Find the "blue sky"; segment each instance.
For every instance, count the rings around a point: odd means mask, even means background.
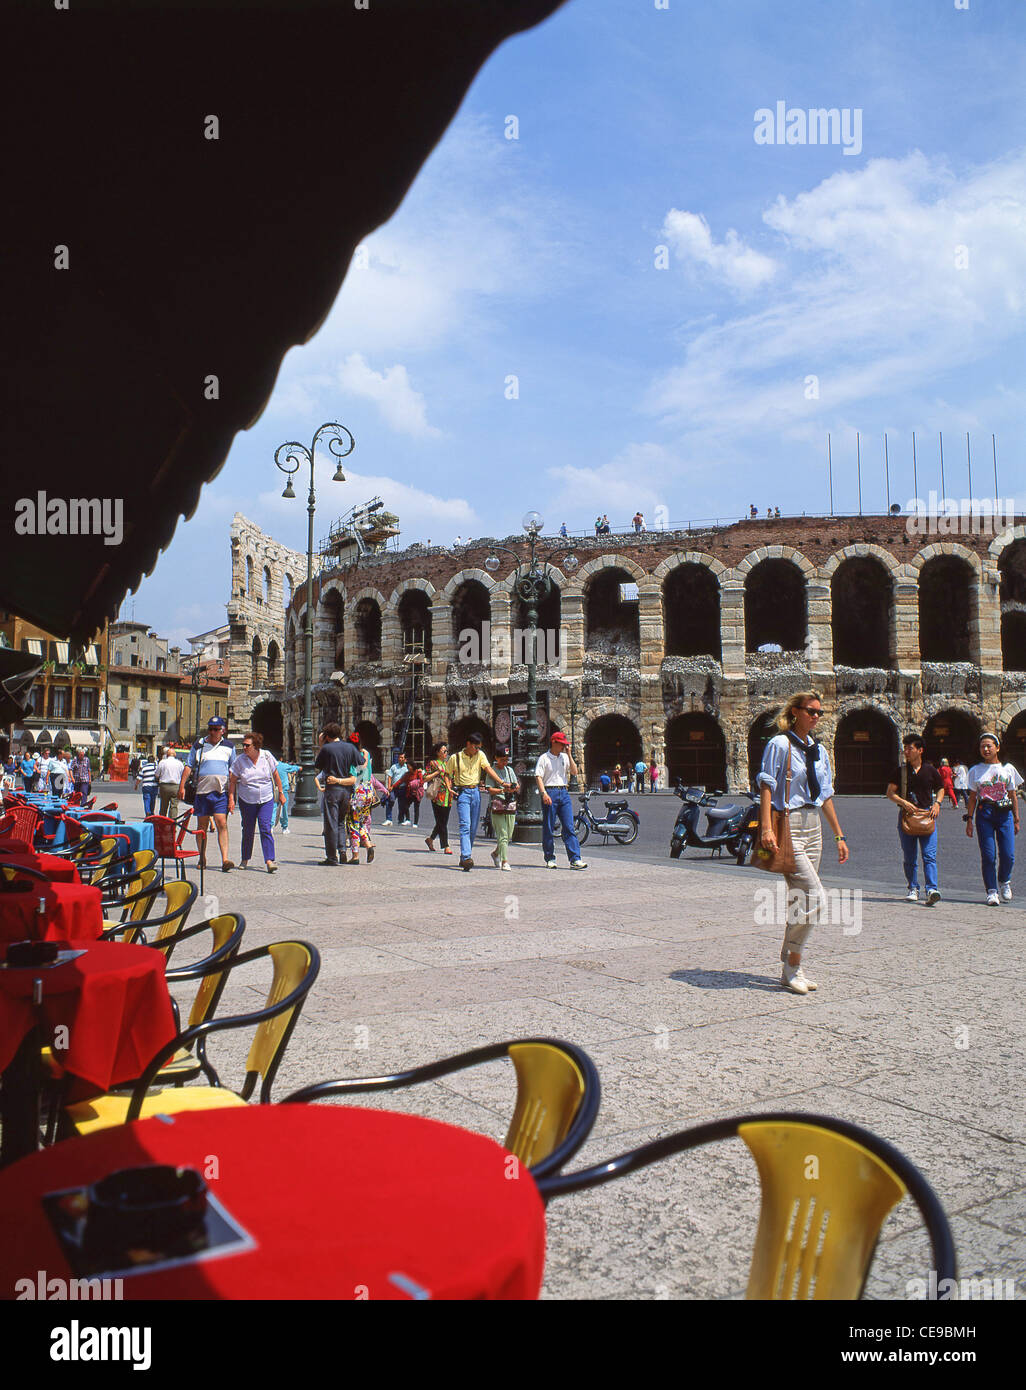
[[[340,512],[378,493],[400,515],[404,543],[512,533],[528,507],[541,510],[549,529],[589,530],[597,511],[624,527],[637,508],[671,526],[777,504],[786,513],[827,511],[826,434],[832,432],[835,510],[856,511],[855,432],[861,432],[864,511],[884,510],[883,432],[888,432],[892,502],[912,497],[911,432],[916,430],[920,495],[940,486],[937,431],[943,431],[947,494],[966,496],[966,430],[972,433],[974,494],[992,496],[991,433],[997,436],[1000,493],[1026,510],[1023,362],[1026,357],[1026,34],[1019,0],[906,0],[694,2],[690,0],[572,0],[548,22],[497,50],[394,218],[365,242],[320,333],[286,356],[264,416],[236,439],[226,464],[142,587],[123,607],[174,641],[223,623],[230,578],[228,524],[238,510],[296,550],[306,550],[305,488],[288,503],[272,455],[284,439],[308,441],[322,421],[341,420],[357,439],[343,486],[318,468],[318,536]],[[756,111],[785,107],[861,112],[861,144],[756,143]]]

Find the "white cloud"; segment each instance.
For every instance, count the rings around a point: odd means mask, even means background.
[[[608,514],[612,527],[626,527],[640,507],[651,530],[657,507],[666,504],[667,493],[662,484],[680,470],[680,460],[663,446],[653,443],[631,443],[607,463],[591,468],[567,465],[550,468],[546,472],[559,486],[546,503],[546,529],[555,531],[564,518],[563,511],[572,517],[579,517],[584,499],[596,514]]]
[[[774,277],[778,268],[775,261],[745,245],[734,229],[729,229],[723,242],[718,244],[713,239],[709,225],[703,216],[671,208],[665,219],[662,232],[668,243],[684,261],[706,267],[714,276],[742,294],[749,293]]]
[[[689,341],[684,361],[653,384],[648,406],[685,426],[717,436],[782,429],[817,416],[919,389],[932,393],[937,376],[987,355],[1022,330],[1026,308],[1026,157],[1023,153],[956,178],[944,163],[916,152],[902,160],[872,160],[863,170],[839,173],[791,200],[778,198],[762,219],[781,238],[787,269],[766,292],[760,309],[701,331]],[[806,399],[805,378],[817,376],[819,399]]]
[[[441,431],[427,423],[424,397],[411,386],[406,367],[400,363],[388,368],[381,373],[374,372],[360,353],[351,353],[338,370],[338,382],[342,389],[351,395],[368,399],[376,404],[383,418],[393,430],[419,438],[440,436]]]

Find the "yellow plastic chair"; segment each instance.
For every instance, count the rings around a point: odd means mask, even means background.
[[[208,974],[228,972],[259,958],[270,958],[273,968],[271,985],[264,1008],[245,1014],[210,1019],[185,1029],[154,1056],[129,1096],[110,1093],[64,1108],[62,1130],[85,1134],[152,1115],[246,1105],[260,1082],[259,1103],[269,1103],[272,1083],[306,998],[320,968],[320,957],[314,945],[300,941],[286,941],[260,947],[242,954],[227,962],[219,960],[204,967]],[[206,1054],[206,1039],[213,1032],[256,1025],[246,1064],[246,1075],[241,1089],[236,1093],[222,1086],[218,1075]],[[167,1062],[196,1043],[196,1053],[209,1085],[153,1088]]]
[[[536,1177],[556,1172],[581,1148],[591,1131],[599,1109],[601,1089],[597,1071],[588,1054],[575,1045],[554,1039],[538,1038],[498,1043],[389,1076],[320,1082],[304,1088],[287,1097],[282,1103],[298,1103],[329,1097],[393,1089],[426,1082],[484,1062],[507,1057],[513,1061],[517,1082],[516,1106],[504,1144]]]
[[[544,1200],[596,1186],[703,1144],[736,1136],[744,1141],[754,1157],[760,1177],[762,1201],[746,1296],[753,1300],[852,1300],[861,1298],[884,1219],[907,1194],[916,1202],[930,1237],[937,1282],[956,1277],[956,1258],[951,1231],[941,1203],[923,1175],[901,1152],[872,1133],[846,1121],[803,1113],[771,1113],[729,1118],[670,1135],[579,1172],[554,1176],[538,1184]]]
[[[139,909],[150,910],[153,900],[163,892],[165,912],[156,917],[128,915],[119,923],[105,921],[101,940],[117,939],[130,944],[150,945],[163,951],[166,962],[170,957],[198,895],[196,886],[180,880],[143,886],[137,894],[130,896],[132,914]],[[147,870],[139,878],[144,881],[152,873],[159,880],[158,870]],[[148,893],[150,897],[150,908],[146,908],[145,900]]]

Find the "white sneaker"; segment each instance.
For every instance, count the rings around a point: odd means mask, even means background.
[[[781,979],[781,986],[796,994],[804,995],[809,992],[809,984],[801,976],[800,967],[793,967],[785,963],[783,967]]]
[[[805,974],[800,964],[797,968],[796,978],[805,984],[808,991],[814,991],[818,989],[818,984],[810,979]]]
[[[383,826],[392,826],[393,823],[391,819],[387,819],[383,821]]]
[[[586,870],[588,866],[587,862],[579,859],[572,861],[570,867],[574,870]]]
[[[988,892],[986,901],[988,906],[1000,906],[1000,899],[997,891]]]
[[[499,866],[499,851],[497,847],[496,849],[492,851],[490,856],[494,865]]]
[[[1010,880],[1000,885],[1001,896],[1004,901],[1011,901],[1013,896]]]
[[[550,860],[545,860],[545,867],[548,869],[557,869],[557,862],[554,859]]]
[[[502,862],[499,867],[503,871],[511,871],[511,866],[509,862]]]
[[[243,870],[247,870],[249,867],[249,861],[241,861],[238,867]]]
[[[906,901],[912,903],[918,903],[919,899],[918,890],[910,887],[907,894]]]
[[[937,889],[932,889],[927,893],[926,902],[926,906],[932,906],[937,902],[941,900],[941,895]]]
[[[280,832],[284,835],[290,835],[292,831],[288,828],[285,828]]]

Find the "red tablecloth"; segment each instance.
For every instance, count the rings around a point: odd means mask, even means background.
[[[506,1152],[492,1140],[430,1119],[328,1104],[301,1106],[259,1105],[154,1118],[61,1143],[12,1164],[0,1177],[0,1227],[8,1236],[0,1245],[0,1297],[10,1298],[26,1270],[46,1269],[48,1276],[73,1277],[39,1201],[45,1193],[92,1182],[119,1168],[156,1163],[192,1166],[207,1178],[209,1190],[256,1241],[256,1249],[124,1278],[124,1299],[414,1299],[534,1299],[542,1283],[545,1243],[544,1209],[532,1178]]]
[[[44,873],[52,882],[75,884],[80,882],[78,871],[74,863],[60,856],[36,852],[12,853],[0,848],[0,866],[13,866],[24,865]]]
[[[34,853],[32,844],[27,840],[12,836],[4,835],[0,837],[0,843],[4,848],[13,853]]]
[[[68,1048],[53,1047],[57,1062],[98,1092],[137,1078],[155,1053],[177,1033],[165,978],[163,954],[148,947],[101,941],[88,946],[85,955],[50,969],[0,970],[0,1072],[8,1066],[35,1019],[31,1000],[33,979],[43,981],[43,1008],[47,1021],[47,1040],[56,1043],[55,1029],[61,1024],[67,1026]]]
[[[83,941],[96,941],[103,929],[103,915],[100,890],[88,885],[17,880],[19,891],[0,890],[0,943],[30,939]],[[45,901],[45,912],[38,911],[40,897]]]

